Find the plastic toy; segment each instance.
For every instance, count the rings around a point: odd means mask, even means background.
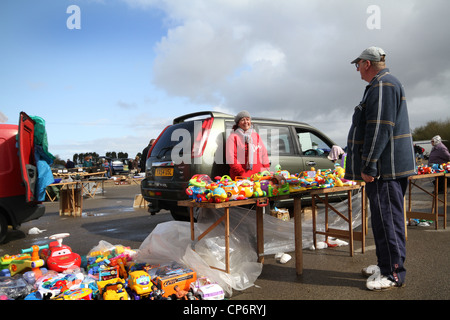
[[[30,252],[32,253],[29,259],[25,258],[25,256],[20,258],[16,260],[11,261],[8,267],[10,272],[10,275],[13,276],[18,273],[22,273],[31,269],[31,271],[35,272],[36,276],[40,276],[41,275],[40,271],[40,267],[44,266],[44,261],[41,259],[39,259],[39,250],[48,248],[48,245],[40,246],[34,245],[30,248],[26,249],[22,249],[22,255]]]
[[[55,239],[58,241],[51,242],[48,250],[42,250],[41,255],[46,262],[49,269],[59,272],[63,272],[63,271],[73,267],[80,267],[81,263],[81,258],[79,254],[73,252],[69,246],[62,244],[62,239],[69,236],[69,233],[63,233],[59,234],[56,234],[49,237],[51,239]]]
[[[227,194],[227,192],[220,186],[211,184],[206,188],[208,188],[212,191],[207,194],[207,198],[210,202],[214,202],[218,203],[221,202],[225,202],[229,200]]]
[[[185,268],[175,263],[170,264],[149,270],[149,272],[152,281],[159,289],[164,291],[163,297],[168,297],[175,293],[175,286],[177,286],[181,289],[188,291],[190,286],[190,283],[196,281],[197,277],[196,272],[188,268]]]
[[[11,276],[11,273],[9,269],[10,264],[14,261],[27,260],[31,260],[31,255],[27,254],[19,254],[15,255],[5,255],[1,258],[0,259],[0,276]]]
[[[236,184],[237,183],[233,182],[223,186],[224,191],[226,192],[227,196],[230,201],[237,200],[239,200],[242,196],[239,195],[239,189]]]
[[[100,296],[105,300],[128,300],[129,298],[128,294],[124,288],[125,286],[125,280],[118,277],[119,273],[119,267],[117,266],[115,267],[107,268],[99,270],[99,281],[97,281],[97,284],[99,291]]]
[[[263,197],[267,195],[267,193],[261,189],[261,183],[259,181],[255,181],[254,184],[254,188],[253,197]]]
[[[191,283],[190,288],[195,296],[197,296],[203,300],[224,300],[224,292],[222,288],[216,283],[211,282],[208,278],[204,277],[199,277],[196,281]]]
[[[185,290],[181,288],[177,285],[176,284],[174,288],[175,292],[172,296],[177,300],[197,300],[197,299],[192,292],[193,291],[187,290]]]
[[[80,288],[78,289],[66,291],[56,296],[56,297],[52,298],[52,300],[93,300],[92,297],[92,293],[93,293],[92,289],[86,288]]]
[[[78,271],[73,273],[61,273],[51,270],[48,273],[38,279],[34,285],[39,293],[41,297],[52,298],[58,296],[59,294],[68,290],[78,289],[84,279],[83,273]]]
[[[152,287],[152,291],[150,295],[150,299],[153,300],[166,300],[168,299],[163,296],[165,292],[157,287],[158,286],[154,285]]]
[[[241,197],[244,198],[251,198],[253,195],[254,189],[254,185],[253,181],[246,179],[238,179],[236,183],[239,190],[239,195],[243,196]]]
[[[150,298],[150,294],[152,293],[152,285],[149,274],[141,269],[136,271],[130,272],[128,279],[128,285],[127,289],[128,293],[133,300],[139,300],[143,298]]]

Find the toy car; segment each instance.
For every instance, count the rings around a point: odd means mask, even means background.
[[[134,300],[139,300],[143,298],[149,298],[149,296],[152,292],[151,288],[153,284],[151,283],[149,274],[147,272],[140,270],[130,272],[128,279],[128,285],[127,290],[130,296]]]
[[[55,239],[58,241],[51,242],[48,249],[41,250],[41,258],[46,262],[48,269],[50,269],[58,272],[62,272],[70,268],[75,266],[80,267],[81,263],[81,258],[79,254],[73,252],[69,246],[62,244],[62,239],[70,235],[69,233],[62,233],[48,237],[51,239]]]
[[[190,284],[190,288],[194,294],[194,295],[199,297],[203,300],[224,300],[224,292],[222,288],[218,284],[211,282],[207,277],[202,277],[193,282]]]

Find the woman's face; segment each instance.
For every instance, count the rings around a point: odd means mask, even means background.
[[[242,118],[241,118],[238,124],[238,125],[242,130],[247,131],[251,126],[251,118],[249,117],[244,117]]]

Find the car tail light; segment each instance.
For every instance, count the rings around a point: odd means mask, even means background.
[[[203,153],[205,149],[210,132],[214,120],[215,119],[211,117],[203,121],[201,130],[198,132],[192,147],[192,158],[197,158],[203,156]]]

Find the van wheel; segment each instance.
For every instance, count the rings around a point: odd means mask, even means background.
[[[188,207],[176,207],[170,209],[171,214],[174,220],[179,221],[190,221],[190,212]]]
[[[0,213],[0,243],[3,243],[4,239],[5,240],[8,229],[8,224],[7,220],[4,215]]]

